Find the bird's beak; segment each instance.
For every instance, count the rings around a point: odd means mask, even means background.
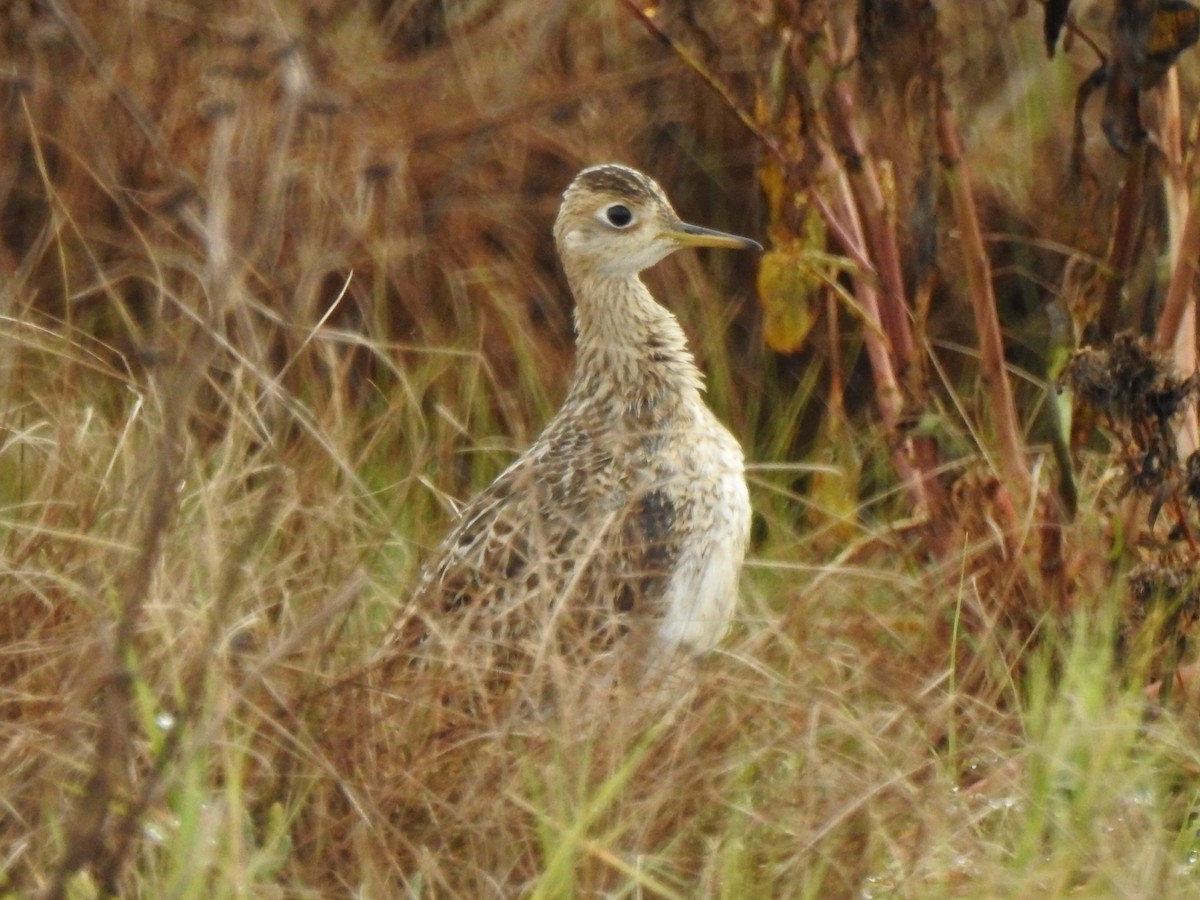
[[[666,232],[665,236],[680,247],[714,247],[734,249],[748,249],[763,250],[762,245],[752,239],[685,223],[679,223]]]

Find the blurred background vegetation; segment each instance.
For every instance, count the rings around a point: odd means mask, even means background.
[[[1190,639],[1197,599],[1194,263],[1200,248],[1194,139],[1196,11],[1173,0],[923,2],[462,0],[93,3],[13,0],[0,13],[0,734],[0,890],[11,896],[496,896],[1186,896],[1194,889],[1199,766]],[[657,177],[686,220],[763,239],[766,255],[682,253],[646,275],[690,335],[718,413],[745,444],[757,513],[740,626],[673,716],[656,725],[603,719],[470,737],[429,733],[417,697],[385,699],[362,689],[361,669],[455,505],[501,470],[538,432],[564,394],[572,363],[571,303],[549,233],[561,191],[581,166],[622,161]]]

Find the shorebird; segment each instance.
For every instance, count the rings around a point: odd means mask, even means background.
[[[533,445],[463,509],[457,522],[429,559],[400,626],[411,646],[472,647],[485,653],[471,663],[485,683],[505,681],[556,653],[559,660],[602,656],[624,645],[625,668],[632,664],[639,680],[647,670],[710,651],[725,634],[737,604],[739,574],[749,536],[751,515],[741,447],[703,400],[704,383],[677,318],[656,301],[638,274],[681,247],[763,248],[750,239],[684,223],[654,180],[624,165],[606,164],[583,169],[565,191],[553,233],[574,301],[578,360],[564,404]]]

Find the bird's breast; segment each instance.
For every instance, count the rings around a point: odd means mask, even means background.
[[[654,490],[659,491],[672,508],[672,542],[678,549],[664,586],[658,630],[662,644],[700,654],[716,645],[727,630],[737,604],[739,576],[749,537],[751,514],[742,450],[734,438],[705,406],[699,404],[673,428],[660,433],[656,461],[647,474]]]
[[[551,431],[548,447],[569,448],[570,452],[535,454],[534,486],[545,502],[575,522],[579,545],[570,551],[577,559],[606,558],[614,564],[614,606],[617,612],[650,616],[660,651],[700,654],[717,645],[727,629],[737,605],[739,576],[749,536],[751,515],[742,449],[695,392],[657,398],[654,402],[631,404],[627,398],[594,393]],[[590,460],[561,474],[557,461],[563,458]]]

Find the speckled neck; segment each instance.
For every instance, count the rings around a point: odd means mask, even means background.
[[[658,406],[675,408],[682,404],[699,403],[704,384],[677,318],[655,300],[638,276],[615,278],[592,274],[575,276],[568,270],[568,278],[576,300],[577,364],[571,395],[595,396],[599,391],[612,391],[627,409],[642,410]]]

